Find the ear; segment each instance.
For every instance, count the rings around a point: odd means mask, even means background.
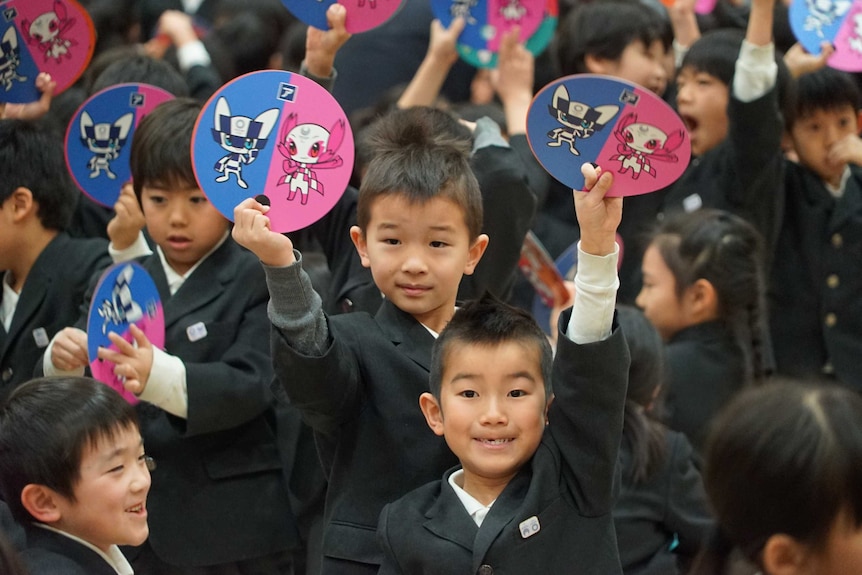
[[[29,188],[23,187],[17,187],[3,204],[10,208],[10,215],[12,219],[12,223],[20,223],[32,214],[35,215],[38,207],[33,198],[32,192]]]
[[[442,410],[436,398],[430,392],[425,392],[420,395],[419,402],[420,408],[425,418],[428,425],[436,435],[443,436],[444,431]]]
[[[545,425],[549,425],[548,412],[549,414],[549,409],[555,398],[555,396],[552,392],[546,403],[544,410],[544,413]]]
[[[43,485],[37,484],[28,484],[23,489],[21,495],[21,500],[24,507],[37,521],[47,524],[52,524],[56,523],[62,519],[61,507],[59,503],[60,496],[53,490]]]
[[[788,535],[784,534],[778,534],[770,537],[764,547],[762,554],[763,571],[772,575],[797,575],[803,573],[807,563],[808,553],[808,547]]]
[[[358,226],[351,226],[350,231],[349,231],[351,239],[360,258],[361,263],[363,267],[370,268],[370,260],[367,254],[367,244],[365,235]]]
[[[484,253],[489,243],[489,237],[485,234],[480,234],[469,248],[468,260],[467,261],[464,270],[464,275],[471,275],[474,273],[476,265],[477,265]]]
[[[611,67],[610,65],[612,61],[605,58],[601,58],[591,54],[584,55],[584,64],[588,73],[601,74],[608,74],[612,73]]]
[[[714,287],[708,280],[701,278],[686,289],[683,295],[683,303],[693,324],[700,323],[718,318],[718,301],[716,292]]]

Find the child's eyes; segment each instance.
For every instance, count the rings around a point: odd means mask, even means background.
[[[166,202],[166,198],[161,196],[151,196],[148,198],[151,203],[156,204],[163,204]]]
[[[194,204],[202,204],[208,202],[208,199],[204,196],[194,196],[189,200]]]
[[[460,391],[459,395],[466,398],[475,398],[477,395],[475,391],[471,390],[465,390],[461,392]]]
[[[399,240],[395,238],[386,238],[381,240],[383,244],[390,245],[396,245],[400,244],[400,240]]]
[[[446,242],[440,241],[432,241],[430,244],[431,247],[435,248],[439,248],[446,247],[448,244]]]
[[[509,392],[509,396],[515,398],[525,397],[527,394],[526,390],[516,389]]]

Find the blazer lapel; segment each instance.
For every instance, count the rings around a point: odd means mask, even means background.
[[[2,347],[4,356],[7,342],[16,341],[22,328],[29,323],[30,318],[37,312],[48,292],[48,288],[53,281],[52,275],[43,272],[43,269],[50,269],[50,262],[56,258],[54,254],[67,240],[65,235],[59,234],[45,248],[34,263],[25,282],[26,289],[22,289],[20,298],[16,307],[10,327]],[[2,273],[0,273],[0,281],[2,281]]]
[[[516,518],[516,514],[521,507],[530,484],[531,474],[531,467],[528,463],[510,482],[494,503],[480,528],[473,547],[473,564],[471,572],[475,573],[483,562],[486,555],[491,546],[498,537],[504,528]]]
[[[375,317],[381,328],[393,344],[397,346],[400,351],[426,370],[430,371],[431,350],[435,338],[424,326],[407,313],[399,309],[390,300],[384,300],[382,305]]]
[[[174,295],[163,301],[166,330],[181,318],[186,317],[196,310],[205,306],[222,294],[224,283],[230,279],[231,267],[227,263],[235,246],[228,237],[223,245],[208,257],[183,284]],[[164,279],[164,270],[161,275]]]
[[[455,470],[448,470],[444,476],[440,486],[441,492],[434,504],[426,513],[427,520],[422,526],[438,537],[452,542],[469,551],[472,550],[479,529],[473,520],[467,513],[462,503],[448,483],[448,476]]]

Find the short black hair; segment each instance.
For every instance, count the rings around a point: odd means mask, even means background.
[[[824,67],[816,71],[802,75],[796,80],[795,105],[786,120],[788,129],[792,127],[796,120],[819,110],[831,111],[846,107],[850,107],[855,112],[859,111],[862,100],[859,86],[852,76],[848,73],[828,67]]]
[[[470,301],[456,311],[453,317],[437,338],[433,347],[429,384],[431,392],[439,401],[444,370],[450,350],[459,346],[472,345],[492,347],[508,342],[518,343],[526,347],[533,348],[538,352],[546,397],[546,401],[550,400],[552,392],[552,378],[553,356],[550,344],[546,336],[534,318],[525,311],[502,302],[487,292],[479,299]]]
[[[135,193],[140,201],[143,186],[158,185],[168,188],[193,187],[197,186],[191,158],[191,143],[195,124],[201,109],[201,103],[189,98],[178,98],[161,103],[143,118],[135,131],[130,153],[130,167]]]
[[[648,47],[656,41],[661,41],[667,51],[670,46],[672,36],[667,33],[669,25],[657,11],[639,2],[631,2],[617,0],[582,4],[567,14],[561,23],[557,34],[554,52],[560,72],[564,75],[583,73],[587,72],[585,60],[589,55],[608,60],[618,60],[628,45],[638,40]]]
[[[68,227],[79,198],[79,193],[69,177],[61,142],[45,123],[13,119],[0,120],[0,203],[5,202],[18,187],[29,188],[38,207],[37,214],[42,225],[46,229],[62,231]]]
[[[109,440],[122,430],[139,429],[135,408],[109,386],[87,377],[47,377],[32,380],[21,385],[12,392],[0,409],[0,493],[18,522],[25,525],[35,520],[22,505],[21,494],[25,486],[32,484],[44,485],[74,502],[74,488],[80,477],[80,466],[85,448],[104,440]]]
[[[189,97],[189,88],[184,78],[179,71],[168,63],[142,54],[132,54],[130,55],[122,55],[115,61],[106,67],[93,81],[92,92],[95,93],[112,86],[125,83],[144,83],[161,88],[178,97]]]
[[[368,128],[367,138],[363,140],[372,152],[368,167],[360,186],[357,208],[357,223],[364,234],[370,221],[372,203],[379,197],[400,194],[410,202],[421,204],[438,197],[453,201],[461,208],[472,241],[481,233],[483,222],[483,205],[479,185],[470,165],[471,140],[469,131],[450,114],[435,108],[422,106],[395,110],[382,117]]]
[[[744,37],[744,32],[737,29],[721,29],[706,33],[693,43],[686,53],[681,64],[681,68],[690,68],[698,72],[703,72],[715,77],[728,87],[732,86],[736,63]]]
[[[781,381],[745,390],[733,398],[713,421],[706,449],[704,476],[705,487],[720,527],[720,535],[755,563],[765,543],[773,534],[785,534],[818,550],[824,544],[839,513],[847,513],[857,529],[862,525],[862,400],[856,392],[836,385]]]

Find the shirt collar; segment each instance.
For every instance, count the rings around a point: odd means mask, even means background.
[[[184,274],[180,274],[174,270],[166,260],[163,252],[160,246],[157,246],[156,249],[161,261],[171,295],[174,295],[197,268],[212,254],[224,244],[231,232],[228,230],[214,247],[202,257]]]
[[[477,500],[463,489],[457,482],[462,479],[464,473],[463,469],[459,469],[452,473],[448,478],[448,483],[454,491],[467,512],[477,525],[481,527],[482,523],[493,505],[495,500],[486,506]]]
[[[48,525],[39,522],[32,524],[38,527],[59,534],[72,540],[90,549],[96,553],[112,567],[118,575],[134,575],[133,569],[117,545],[111,545],[108,550],[107,554],[97,547],[90,543],[76,536]]]

